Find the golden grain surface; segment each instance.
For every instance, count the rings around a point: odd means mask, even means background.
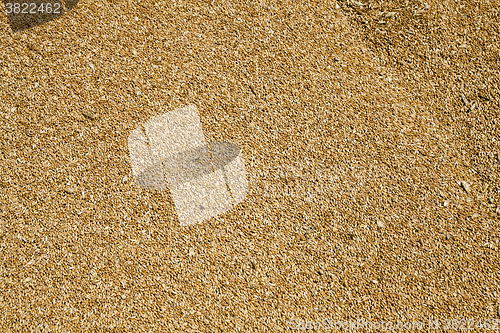
[[[283,332],[293,319],[315,321],[365,318],[375,321],[425,321],[431,318],[499,318],[500,124],[498,1],[352,1],[96,1],[81,1],[72,11],[53,21],[22,32],[12,33],[5,14],[0,14],[0,327],[2,332],[89,332],[93,331],[140,332]],[[131,130],[152,117],[189,104],[197,105],[207,140],[233,142],[242,148],[250,184],[249,193],[244,202],[228,213],[195,226],[180,227],[169,191],[140,190],[134,183],[128,158],[127,138]]]

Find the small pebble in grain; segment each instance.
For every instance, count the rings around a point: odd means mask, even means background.
[[[449,200],[445,200],[443,204],[444,207],[448,207],[449,205]]]
[[[84,109],[82,112],[84,116],[92,120],[94,120],[98,117],[97,116],[93,111],[88,109]]]
[[[379,220],[378,222],[377,220],[377,226],[381,228],[383,228],[385,226],[384,222]]]

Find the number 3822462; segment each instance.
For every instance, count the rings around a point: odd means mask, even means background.
[[[460,320],[456,319],[451,320],[444,320],[443,327],[446,330],[471,330],[475,329],[486,330],[493,330],[498,331],[499,329],[498,322],[500,321],[497,319],[487,319],[483,320],[465,319]]]
[[[39,14],[43,13],[52,14],[61,14],[61,3],[42,3],[37,5],[36,3],[5,3],[6,7],[6,14]]]

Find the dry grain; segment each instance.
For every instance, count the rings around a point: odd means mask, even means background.
[[[63,17],[25,31],[11,32],[7,16],[0,18],[0,267],[0,331],[49,331],[256,332],[285,330],[291,318],[319,321],[370,317],[382,321],[424,321],[428,318],[490,318],[500,311],[488,293],[498,296],[499,266],[498,243],[500,207],[490,213],[500,201],[498,94],[498,7],[485,2],[427,1],[429,6],[417,1],[396,0],[315,2],[307,1],[186,1],[148,2],[81,2]],[[191,104],[197,104],[208,141],[229,141],[240,145],[251,182],[248,197],[238,206],[215,219],[185,228],[180,228],[170,190],[140,190],[132,180],[126,141],[131,130],[151,117]],[[61,184],[69,184],[75,193],[69,194]],[[485,212],[483,201],[494,198]],[[81,110],[92,111],[98,118],[86,115]]]

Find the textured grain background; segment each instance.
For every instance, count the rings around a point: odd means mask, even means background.
[[[424,321],[430,318],[498,318],[499,286],[499,93],[499,1],[392,1],[359,3],[355,1],[248,1],[176,2],[83,1],[61,18],[22,32],[12,33],[5,14],[0,14],[0,327],[7,332],[139,331],[151,332],[284,331],[290,320],[341,320],[363,318],[375,321]],[[134,185],[128,160],[127,139],[129,132],[150,117],[193,103],[198,108],[208,141],[232,141],[242,147],[250,182],[248,198],[231,212],[200,225],[180,228],[169,192],[141,190]]]

